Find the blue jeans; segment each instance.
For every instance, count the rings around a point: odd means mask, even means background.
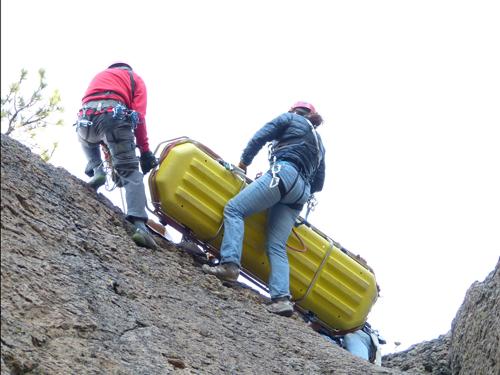
[[[357,356],[366,360],[370,360],[370,354],[372,343],[371,338],[368,334],[361,330],[354,331],[356,332],[346,334],[344,337],[344,345],[347,350],[353,354]]]
[[[276,163],[282,167],[277,176],[283,181],[286,193],[282,197],[278,186],[270,188],[272,176],[269,171],[250,184],[226,204],[224,211],[224,235],[221,247],[221,264],[228,263],[235,263],[240,266],[241,262],[242,248],[244,236],[244,219],[250,215],[268,209],[267,220],[267,235],[266,248],[271,270],[269,280],[270,298],[290,297],[289,284],[289,267],[286,249],[286,244],[296,219],[300,213],[301,208],[291,207],[286,204],[305,204],[310,194],[310,187],[309,182],[305,181],[294,166],[290,162],[279,161]]]

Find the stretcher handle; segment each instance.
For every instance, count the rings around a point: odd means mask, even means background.
[[[300,302],[308,297],[309,294],[313,288],[322,270],[334,248],[334,242],[329,239],[328,240],[328,241],[330,245],[322,260],[313,277],[306,291],[303,296],[299,298],[294,301],[296,303]]]

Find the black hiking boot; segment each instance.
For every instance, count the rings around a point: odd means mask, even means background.
[[[136,219],[134,222],[134,225],[136,229],[132,237],[133,241],[139,246],[151,249],[156,249],[156,243],[150,234],[146,226],[145,221]]]
[[[132,236],[133,241],[139,246],[151,249],[155,249],[156,248],[156,244],[151,235],[142,229],[138,227]]]
[[[98,167],[94,169],[94,173],[93,177],[89,180],[88,185],[94,189],[96,190],[100,187],[105,184],[106,180],[106,174],[103,169],[102,167]]]

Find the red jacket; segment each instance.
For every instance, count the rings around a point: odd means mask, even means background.
[[[107,69],[99,73],[94,77],[86,91],[81,103],[83,104],[90,101],[104,99],[113,99],[121,101],[130,109],[137,111],[139,115],[139,123],[135,131],[136,142],[141,152],[142,153],[150,151],[149,147],[145,117],[147,105],[147,92],[145,84],[141,77],[134,72],[123,69],[111,68],[113,69]],[[135,84],[134,93],[132,96],[132,81],[129,73],[132,73]]]

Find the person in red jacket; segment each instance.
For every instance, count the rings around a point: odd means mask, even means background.
[[[113,166],[115,170],[117,179],[117,185],[125,188],[127,208],[127,219],[135,225],[136,229],[132,237],[138,245],[150,248],[156,247],[154,241],[149,234],[145,224],[148,218],[146,211],[146,197],[143,176],[159,164],[149,147],[145,117],[147,105],[147,92],[145,84],[141,77],[133,71],[130,65],[122,62],[118,62],[111,65],[92,79],[84,95],[76,124],[78,137],[88,161],[85,172],[91,179],[88,184],[96,190],[105,183],[106,177],[101,156],[100,144],[105,143],[109,149]],[[140,152],[140,160],[136,154],[136,146]],[[139,171],[139,161],[142,172]]]

